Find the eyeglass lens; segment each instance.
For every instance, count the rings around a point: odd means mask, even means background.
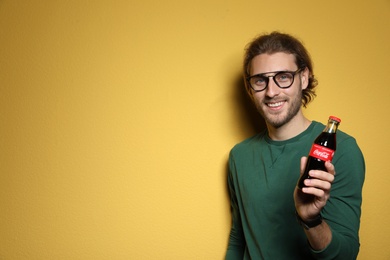
[[[269,78],[273,78],[274,82],[276,83],[278,87],[282,88],[286,88],[290,87],[293,83],[295,74],[294,72],[279,72],[272,76],[258,75],[256,75],[251,77],[249,81],[251,86],[255,91],[259,91],[263,90],[267,87],[269,82]]]

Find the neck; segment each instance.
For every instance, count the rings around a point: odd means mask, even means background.
[[[298,135],[307,129],[311,123],[311,121],[306,118],[302,113],[303,112],[299,112],[295,117],[285,124],[280,127],[276,128],[271,125],[267,122],[267,127],[269,135],[269,137],[273,140],[278,141],[282,141],[290,139]]]

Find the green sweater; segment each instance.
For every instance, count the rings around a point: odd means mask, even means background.
[[[266,130],[236,145],[230,152],[228,181],[232,212],[232,225],[226,259],[269,259],[273,260],[296,259],[356,259],[360,247],[358,233],[360,224],[362,193],[365,171],[365,165],[363,156],[354,138],[339,130],[337,134],[337,147],[333,160],[336,171],[335,179],[332,185],[331,195],[321,214],[332,230],[332,242],[322,251],[313,251],[308,243],[303,229],[296,220],[293,192],[300,175],[300,157],[307,156],[315,138],[324,130],[325,125],[314,121],[309,128],[294,138],[284,141],[274,141],[269,138]]]

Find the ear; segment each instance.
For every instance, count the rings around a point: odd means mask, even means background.
[[[300,73],[302,89],[306,89],[308,87],[310,75],[309,69],[307,67]]]

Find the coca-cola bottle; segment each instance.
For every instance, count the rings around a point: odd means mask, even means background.
[[[310,151],[307,161],[305,169],[303,174],[300,178],[297,185],[299,189],[305,188],[304,180],[312,177],[308,174],[310,170],[318,170],[327,171],[325,167],[325,161],[332,161],[334,153],[336,149],[336,133],[338,125],[342,121],[338,118],[330,115],[327,125],[323,131],[315,140]]]

